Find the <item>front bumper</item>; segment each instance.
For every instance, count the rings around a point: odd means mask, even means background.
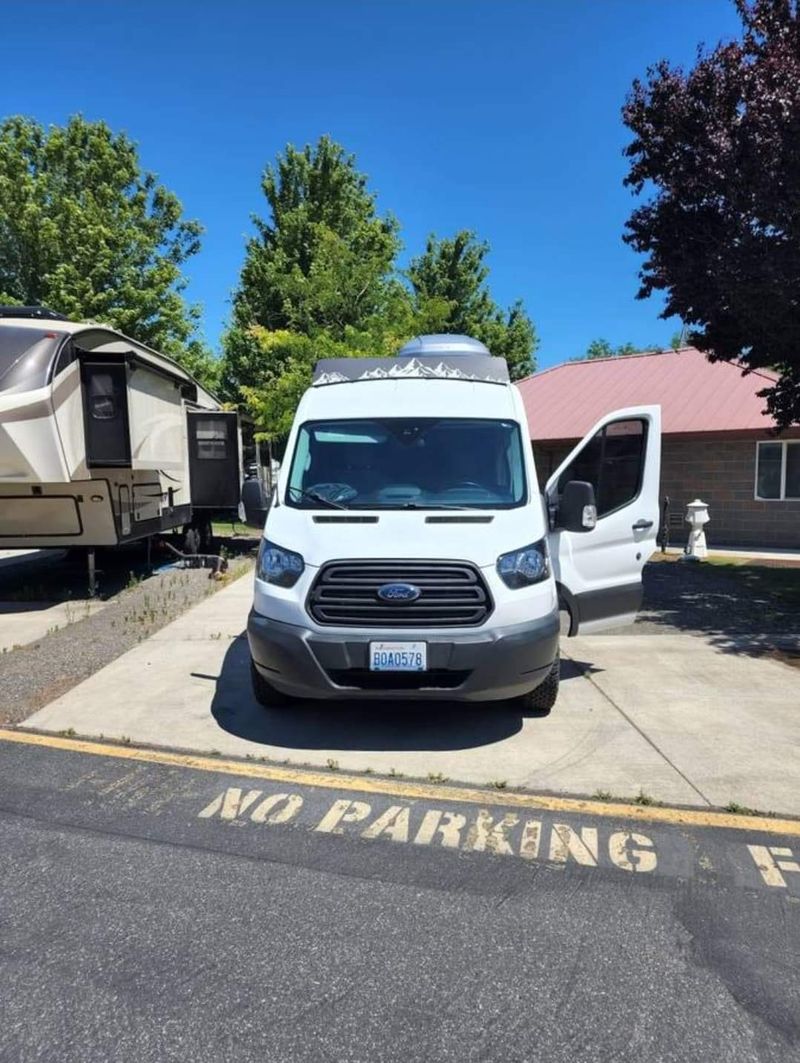
[[[482,701],[507,699],[532,691],[547,677],[558,652],[559,618],[557,610],[529,622],[502,628],[464,631],[457,634],[423,630],[386,631],[325,633],[271,619],[251,611],[248,621],[248,638],[253,662],[267,681],[284,693],[301,698],[379,698]],[[368,669],[369,642],[387,640],[426,641],[428,648],[428,670],[423,673],[371,673]]]

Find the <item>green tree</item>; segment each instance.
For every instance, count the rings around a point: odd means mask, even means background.
[[[216,366],[207,349],[193,337],[199,312],[184,302],[182,264],[199,250],[200,224],[184,218],[179,199],[140,166],[136,145],[123,134],[114,134],[104,122],[92,122],[75,115],[63,126],[46,128],[28,117],[11,117],[0,123],[0,302],[46,305],[72,318],[102,321],[212,376]]]
[[[605,338],[597,338],[590,342],[584,354],[570,360],[575,361],[603,359],[617,357],[623,357],[631,355],[656,352],[662,349],[659,344],[654,344],[643,347],[638,347],[629,341],[614,348]]]
[[[429,236],[424,253],[411,261],[406,274],[412,286],[415,332],[451,332],[472,335],[485,343],[495,355],[506,358],[513,379],[518,379],[534,371],[534,355],[538,342],[533,324],[519,300],[504,312],[494,301],[488,287],[489,270],[485,260],[489,250],[488,244],[477,239],[474,233],[464,229],[451,238]]]
[[[674,333],[673,334],[670,340],[670,347],[674,350],[678,350],[684,346],[686,342],[685,327]]]
[[[609,358],[614,356],[616,352],[609,342],[601,337],[590,342],[584,355],[580,357],[586,360],[593,360],[601,358]]]
[[[313,337],[286,330],[269,330],[255,324],[249,331],[249,341],[258,364],[271,367],[271,378],[252,386],[242,385],[241,396],[256,421],[260,437],[279,440],[288,435],[297,406],[303,393],[309,385],[315,363],[321,358],[372,357],[390,356],[402,342],[401,337],[388,331],[359,331],[347,328],[342,339],[336,339],[326,332],[319,332]]]
[[[261,185],[270,211],[267,219],[253,218],[258,233],[249,241],[239,284],[234,297],[232,326],[226,335],[224,379],[230,397],[241,396],[241,387],[255,387],[274,379],[279,368],[278,351],[257,341],[251,327],[311,337],[322,335],[341,341],[349,331],[366,329],[377,319],[395,311],[402,294],[394,272],[394,260],[399,249],[398,224],[391,215],[378,216],[374,194],[367,188],[367,178],[357,170],[355,158],[325,135],[314,146],[306,145],[301,151],[290,144],[264,172]]]
[[[623,121],[634,137],[624,152],[631,164],[624,183],[641,199],[628,220],[624,239],[642,257],[639,299],[659,292],[664,300],[662,319],[676,314],[690,328],[689,339],[713,359],[732,361],[746,371],[775,367],[780,379],[759,391],[781,429],[800,423],[800,149],[800,7],[798,0],[734,0],[742,23],[741,38],[719,44],[713,51],[699,50],[694,66],[687,70],[662,60],[649,68],[645,78],[635,80],[623,111]]]

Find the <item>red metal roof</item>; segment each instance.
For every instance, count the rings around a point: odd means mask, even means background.
[[[662,352],[569,362],[540,372],[517,382],[523,397],[532,437],[536,440],[581,438],[603,414],[615,409],[640,404],[660,404],[662,408],[662,432],[667,433],[697,433],[727,431],[766,430],[774,426],[772,418],[763,413],[765,401],[756,394],[776,379],[775,375],[761,369],[744,377],[737,366],[723,362],[711,363],[703,353],[692,347]]]

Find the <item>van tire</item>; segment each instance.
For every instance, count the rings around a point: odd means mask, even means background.
[[[292,704],[295,699],[288,695],[278,690],[262,676],[251,659],[250,667],[251,673],[251,682],[253,694],[256,700],[263,708],[277,708]]]
[[[558,652],[550,671],[544,681],[533,690],[522,696],[519,699],[523,712],[530,712],[542,715],[548,714],[554,707],[558,696],[560,676],[560,656]]]

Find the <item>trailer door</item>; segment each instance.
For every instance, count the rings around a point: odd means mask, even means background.
[[[241,480],[238,416],[237,412],[221,411],[190,411],[187,416],[188,426],[189,461],[192,508],[235,509],[240,504]]]
[[[131,467],[131,452],[128,407],[126,366],[122,363],[116,363],[107,361],[95,362],[85,360],[81,363],[87,467]]]

